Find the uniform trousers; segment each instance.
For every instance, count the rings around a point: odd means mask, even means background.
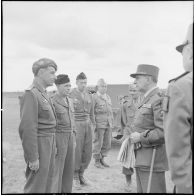
[[[76,142],[74,133],[72,132],[68,132],[62,131],[64,132],[59,132],[57,131],[56,135],[56,139],[57,153],[55,163],[55,176],[56,178],[55,183],[56,187],[57,185],[58,193],[71,193],[72,191],[72,187],[74,170],[75,150],[75,142]]]
[[[96,128],[94,133],[93,146],[93,157],[96,159],[101,159],[103,157],[107,156],[108,152],[111,148],[111,128],[107,127],[109,128]]]
[[[75,173],[78,172],[81,177],[84,173],[84,171],[88,166],[91,160],[92,154],[92,126],[90,120],[80,121],[75,120],[76,130],[76,140],[75,159]]]
[[[28,163],[27,166],[25,175],[26,177],[26,183],[24,187],[24,193],[56,193],[57,189],[54,184],[55,177],[54,176],[55,160],[56,150],[56,146],[55,133],[50,133],[52,134],[38,136],[38,143],[39,163],[39,168],[37,172],[31,170],[28,166]]]
[[[150,193],[166,193],[166,187],[165,176],[165,172],[163,171],[161,172],[154,172],[152,173],[151,188]],[[136,168],[136,174],[137,188],[137,192],[140,193],[146,193],[147,191],[148,182],[149,178],[149,170],[143,170],[139,168]]]

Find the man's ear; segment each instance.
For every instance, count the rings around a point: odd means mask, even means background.
[[[41,76],[43,74],[44,70],[45,69],[41,68],[38,70],[37,76]]]

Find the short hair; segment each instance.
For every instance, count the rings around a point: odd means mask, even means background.
[[[98,86],[103,83],[104,84],[106,84],[107,86],[107,84],[103,78],[102,78],[98,80],[97,85]]]

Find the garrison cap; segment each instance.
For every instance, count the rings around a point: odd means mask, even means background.
[[[52,60],[47,58],[42,58],[37,61],[33,63],[32,70],[34,74],[34,75],[38,75],[37,74],[39,70],[39,69],[44,68],[51,67],[49,66],[53,67],[57,72],[57,67],[56,63]]]
[[[189,25],[187,35],[184,42],[180,45],[177,46],[176,49],[178,52],[182,53],[183,49],[184,46],[190,43],[193,43],[193,29],[194,23],[193,23]]]
[[[78,75],[77,74],[76,80],[82,80],[87,79],[86,75],[82,72]]]
[[[69,75],[63,74],[59,74],[57,77],[56,81],[55,79],[55,84],[57,85],[64,84],[70,82],[70,80],[68,76]]]
[[[137,72],[129,75],[134,78],[137,76],[135,75],[146,75],[153,76],[156,80],[156,81],[158,80],[159,68],[157,66],[145,64],[140,64],[139,66],[138,64],[137,71]]]

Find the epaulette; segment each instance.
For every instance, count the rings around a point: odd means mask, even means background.
[[[189,73],[190,72],[186,72],[181,75],[175,78],[170,80],[169,83],[170,83],[174,81],[174,82],[181,78]]]
[[[123,103],[124,104],[128,102],[126,99]]]

